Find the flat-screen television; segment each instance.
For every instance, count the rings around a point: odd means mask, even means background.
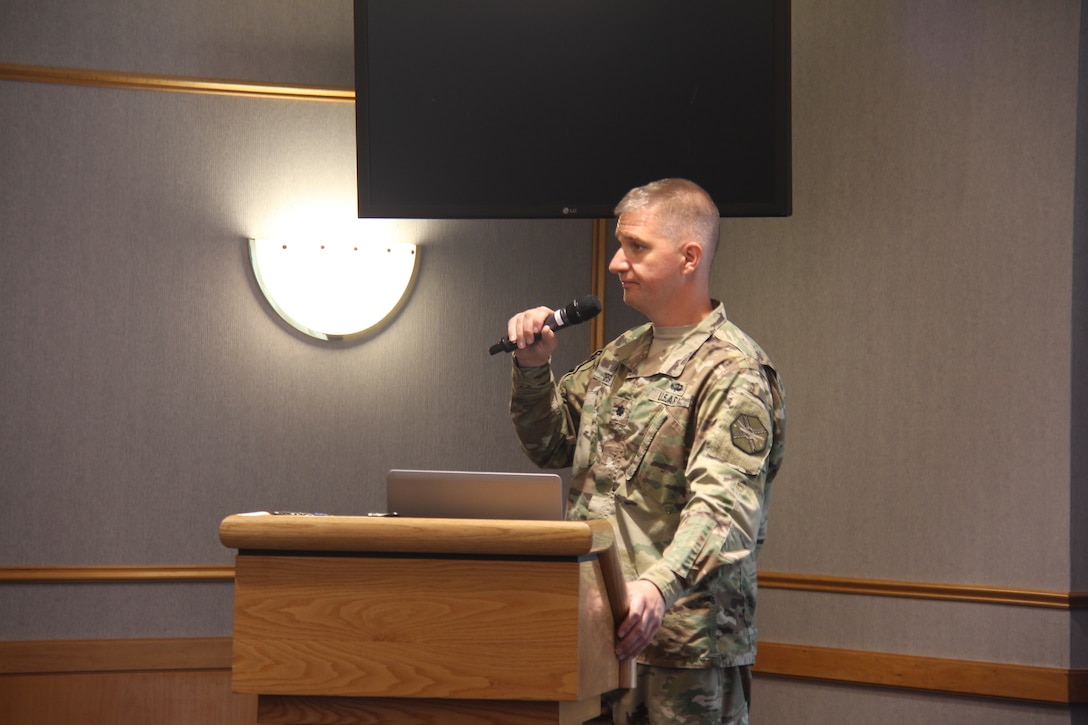
[[[790,0],[355,0],[355,34],[359,216],[403,218],[607,218],[628,189],[664,177],[683,177],[699,183],[713,196],[723,216],[787,216],[791,210],[790,75]]]

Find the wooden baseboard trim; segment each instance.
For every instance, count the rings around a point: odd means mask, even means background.
[[[355,93],[353,89],[343,88],[252,82],[98,70],[13,64],[0,64],[0,80],[142,90],[164,91],[279,99],[354,103]]]
[[[229,637],[212,638],[128,639],[0,642],[0,674],[59,674],[140,671],[211,670],[230,670],[232,641]]]
[[[1072,670],[1012,664],[959,660],[775,643],[760,643],[755,672],[760,675],[835,682],[852,685],[866,685],[908,689],[939,693],[1068,705],[1088,703],[1088,670]]]
[[[1088,671],[929,657],[768,642],[760,642],[755,674],[761,677],[780,677],[845,684],[908,689],[927,692],[1065,705],[1088,704]],[[231,638],[181,638],[177,639],[143,639],[0,642],[0,675],[207,670],[229,670],[231,666]]]

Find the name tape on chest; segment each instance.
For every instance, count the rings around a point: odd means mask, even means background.
[[[680,383],[673,383],[667,388],[655,388],[649,391],[647,397],[651,400],[666,406],[690,408],[692,404],[692,399],[691,395],[685,392],[685,386]]]

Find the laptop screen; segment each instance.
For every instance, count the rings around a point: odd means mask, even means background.
[[[394,469],[387,474],[387,507],[390,514],[409,517],[544,520],[561,520],[565,519],[566,499],[565,485],[558,474],[412,470]]]

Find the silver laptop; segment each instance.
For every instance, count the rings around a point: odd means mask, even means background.
[[[389,514],[410,517],[542,520],[561,520],[565,519],[566,497],[565,485],[559,475],[548,473],[517,473],[415,470],[393,469],[387,475],[387,505]]]

